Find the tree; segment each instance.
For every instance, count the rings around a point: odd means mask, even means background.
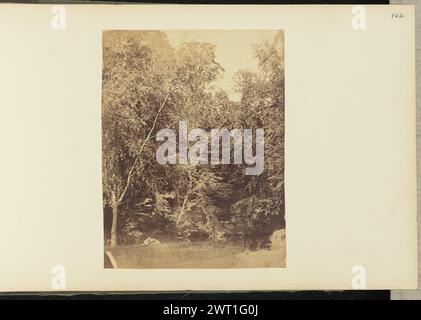
[[[169,64],[161,56],[155,55],[150,45],[151,39],[161,39],[161,45],[165,47],[164,34],[155,32],[152,38],[150,33],[146,32],[144,42],[141,37],[124,37],[120,34],[110,33],[110,37],[120,39],[120,41],[113,41],[114,46],[107,47],[107,33],[104,34],[104,52],[102,116],[103,133],[102,137],[103,147],[103,188],[105,201],[112,209],[111,246],[116,246],[117,242],[119,207],[122,203],[128,191],[135,176],[143,173],[143,161],[145,151],[160,120],[167,120],[162,115],[164,108],[170,105],[175,91],[172,87],[171,78],[172,68],[163,68],[161,64]],[[170,52],[171,48],[167,44],[166,51]],[[162,53],[162,47],[158,51]],[[162,72],[166,72],[164,78]]]
[[[263,238],[268,238],[275,229],[284,227],[284,103],[284,92],[283,35],[280,31],[271,43],[266,41],[255,46],[255,54],[258,61],[259,69],[257,73],[244,70],[238,72],[235,77],[237,89],[241,94],[241,100],[239,108],[241,111],[236,119],[238,126],[259,128],[264,126],[265,132],[265,168],[263,174],[256,176],[244,176],[237,181],[238,188],[242,190],[243,197],[233,204],[231,208],[233,215],[233,223],[242,222],[238,226],[249,240],[254,237],[257,242],[261,242]]]
[[[158,168],[150,160],[155,158],[156,143],[155,138],[156,132],[162,128],[170,127],[181,118],[191,114],[193,108],[204,96],[208,95],[209,83],[215,80],[222,68],[215,62],[214,47],[203,43],[194,43],[184,44],[176,50],[170,46],[165,33],[157,31],[126,32],[120,31],[104,32],[103,41],[103,85],[102,108],[103,183],[104,203],[112,208],[111,247],[118,244],[119,209],[124,202],[131,200],[126,195],[137,196],[141,191],[145,197],[166,184],[151,174]],[[140,188],[133,188],[134,184]],[[163,184],[158,186],[153,184]]]

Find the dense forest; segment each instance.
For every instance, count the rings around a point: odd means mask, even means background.
[[[103,36],[102,155],[105,242],[107,246],[114,247],[144,243],[145,239],[156,239],[162,242],[187,241],[192,243],[202,241],[240,244],[253,251],[268,246],[270,236],[274,231],[285,228],[284,195],[284,75],[283,34],[280,30],[271,41],[263,41],[250,48],[258,62],[258,71],[238,70],[233,80],[237,92],[241,94],[241,101],[232,101],[224,90],[213,85],[224,72],[224,68],[216,60],[214,44],[203,42],[187,42],[173,47],[164,31],[105,31]],[[177,131],[179,121],[188,121],[189,128],[201,128],[209,131],[215,128],[264,128],[264,171],[259,175],[245,175],[243,164],[215,165],[196,165],[192,164],[162,165],[156,161],[156,151],[161,143],[155,137],[161,128],[171,128]]]

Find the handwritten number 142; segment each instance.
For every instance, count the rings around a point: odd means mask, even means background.
[[[391,16],[392,19],[399,19],[404,17],[405,16],[401,13],[392,13]]]

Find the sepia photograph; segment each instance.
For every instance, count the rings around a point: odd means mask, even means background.
[[[111,30],[103,32],[102,109],[102,149],[104,248],[104,268],[265,268],[286,266],[286,231],[284,193],[284,35],[282,30]]]

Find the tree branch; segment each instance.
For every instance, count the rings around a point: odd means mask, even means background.
[[[152,133],[154,130],[159,116],[169,96],[169,92],[168,92],[157,113],[154,119],[153,124],[147,136],[143,142],[135,159],[130,169],[127,177],[125,186],[118,200],[119,204],[122,201],[130,185],[131,179],[134,173],[134,171],[142,153],[142,152],[150,138]]]

